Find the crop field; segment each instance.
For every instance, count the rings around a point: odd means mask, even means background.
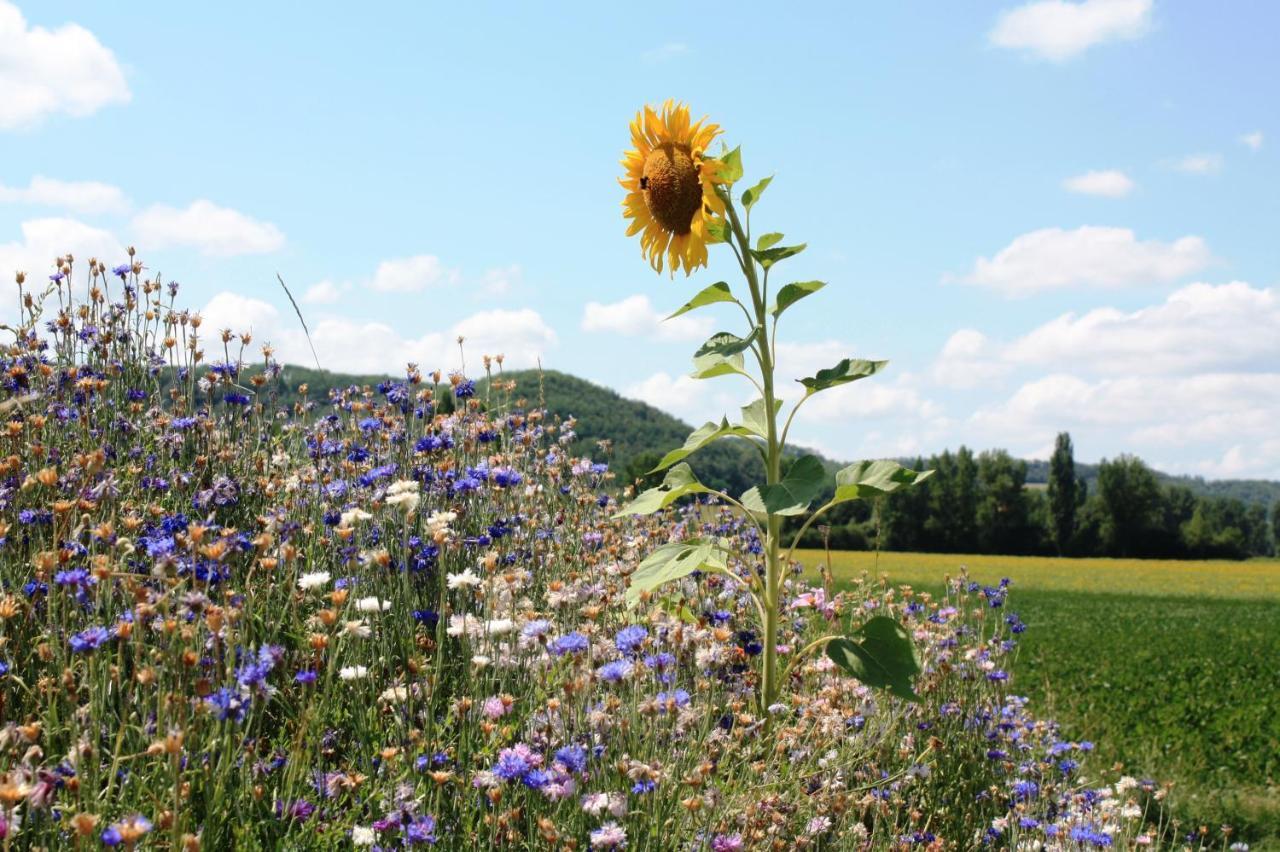
[[[1027,623],[1010,683],[1014,692],[1029,695],[1042,714],[1063,724],[1067,736],[1085,731],[1096,740],[1100,766],[1121,761],[1127,772],[1174,782],[1171,811],[1190,830],[1229,824],[1256,849],[1280,845],[1280,670],[1280,561],[1190,562],[897,553],[832,552],[832,577],[845,584],[864,573],[934,591],[963,566],[976,582],[995,583],[1005,576],[1013,580],[1006,607]],[[826,560],[821,550],[798,554],[808,568]]]

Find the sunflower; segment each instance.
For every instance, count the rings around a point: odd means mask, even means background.
[[[630,220],[626,236],[640,235],[642,252],[656,271],[662,272],[665,256],[672,275],[681,266],[687,275],[707,262],[707,222],[725,211],[715,191],[716,161],[703,161],[703,152],[720,132],[718,125],[707,123],[705,118],[692,124],[689,107],[667,100],[659,113],[647,105],[631,124],[632,146],[621,162],[627,174],[618,180],[628,193],[623,203],[624,217]]]

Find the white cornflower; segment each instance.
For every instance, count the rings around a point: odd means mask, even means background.
[[[300,576],[297,582],[299,589],[306,591],[326,585],[330,581],[331,576],[328,572],[322,571],[317,571],[304,574]]]
[[[339,678],[345,681],[349,681],[361,679],[367,676],[368,670],[366,666],[359,665],[343,667],[339,672]]]
[[[357,600],[355,605],[357,610],[361,612],[379,612],[386,611],[391,608],[391,602],[386,600],[381,600],[376,596],[371,596]]]
[[[368,624],[362,620],[353,620],[345,622],[343,628],[344,632],[354,637],[361,638],[367,638],[371,636],[372,631]]]
[[[353,844],[357,846],[373,846],[376,841],[376,835],[374,831],[371,827],[361,826],[353,826],[351,835]]]
[[[461,572],[447,575],[446,582],[449,590],[455,590],[461,588],[478,586],[483,582],[481,577],[477,576],[469,567]]]
[[[406,687],[402,686],[389,687],[380,694],[380,700],[395,703],[400,703],[406,701],[408,696],[408,691]]]
[[[510,619],[494,619],[485,622],[484,629],[485,634],[493,636],[505,635],[514,631],[516,626],[514,621]]]
[[[372,515],[359,508],[353,508],[342,512],[339,527],[348,528],[359,522],[371,519]]]
[[[482,622],[474,616],[469,614],[455,614],[450,616],[446,634],[455,637],[459,637],[465,634],[474,637],[482,635],[484,627]]]

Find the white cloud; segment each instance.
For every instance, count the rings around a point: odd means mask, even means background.
[[[1264,135],[1262,131],[1255,131],[1249,133],[1243,134],[1240,138],[1241,143],[1247,146],[1253,151],[1257,151],[1262,148],[1264,140]]]
[[[615,334],[632,337],[638,336],[669,341],[703,341],[713,333],[712,321],[708,318],[684,315],[668,320],[654,309],[647,295],[637,294],[615,303],[605,304],[592,301],[585,305],[581,321],[581,329],[588,332]]]
[[[1111,41],[1136,39],[1146,34],[1151,22],[1152,0],[1084,0],[1080,3],[1063,0],[1038,0],[1002,12],[988,37],[991,43],[1001,47],[1023,50],[1052,61],[1062,61],[1078,55],[1092,46]]]
[[[947,368],[970,363],[999,377],[1022,376],[1003,399],[985,404],[946,438],[951,441],[965,440],[981,445],[1002,445],[1019,454],[1040,452],[1058,431],[1071,430],[1082,453],[1091,456],[1134,450],[1158,466],[1210,475],[1275,476],[1280,470],[1280,445],[1275,426],[1280,419],[1280,288],[1257,288],[1241,281],[1222,284],[1194,283],[1178,289],[1162,302],[1130,312],[1104,306],[1079,315],[1068,312],[1005,345],[991,340],[975,330],[965,329],[953,336],[939,356],[932,377],[947,385]],[[967,377],[962,366],[956,369],[962,380]]]
[[[1220,172],[1223,166],[1223,158],[1217,153],[1200,153],[1186,156],[1174,161],[1170,165],[1174,170],[1188,174],[1205,175]]]
[[[376,291],[394,293],[410,293],[419,292],[433,285],[444,283],[454,283],[457,279],[456,271],[445,268],[437,256],[431,255],[415,255],[417,256],[381,261],[369,285]]]
[[[120,213],[128,209],[129,203],[123,192],[119,188],[104,183],[92,181],[69,182],[35,175],[26,188],[0,186],[0,203],[9,203],[62,208],[83,214]]]
[[[504,366],[511,369],[531,367],[557,345],[557,335],[534,310],[485,310],[463,319],[445,331],[427,333],[419,337],[405,337],[385,323],[337,317],[323,317],[311,324],[312,340],[324,369],[361,373],[398,373],[409,363],[416,363],[425,371],[458,369],[463,363],[457,340],[462,336],[467,368],[474,374],[480,371],[482,354],[505,355]],[[271,342],[281,363],[312,364],[312,357],[304,334],[291,311],[283,312],[268,302],[225,291],[216,295],[201,312],[207,329],[229,328],[235,332],[252,331],[256,342]]]
[[[87,274],[87,262],[90,257],[96,257],[111,266],[127,260],[126,250],[110,232],[67,218],[43,218],[24,222],[21,226],[22,238],[16,242],[0,243],[0,286],[11,287],[15,271],[22,271],[38,286],[46,283],[48,275],[54,272],[53,260],[70,252],[75,259],[75,275]]]
[[[523,279],[523,271],[521,266],[517,264],[512,264],[507,266],[491,268],[485,271],[479,283],[479,294],[489,297],[499,297],[504,296],[520,285]]]
[[[1013,297],[1024,296],[1043,291],[1080,285],[1107,287],[1171,282],[1204,268],[1212,259],[1205,241],[1195,236],[1186,236],[1169,243],[1154,240],[1138,241],[1132,230],[1112,227],[1084,226],[1073,230],[1046,228],[1021,235],[992,258],[979,258],[971,272],[959,280],[967,283],[990,287]]]
[[[978,411],[969,421],[970,430],[988,442],[1005,443],[1015,452],[1025,452],[1050,440],[1056,432],[1065,430],[1084,437],[1076,443],[1103,444],[1138,451],[1150,460],[1152,454],[1179,449],[1211,455],[1192,466],[1206,471],[1235,446],[1258,448],[1251,468],[1236,464],[1234,474],[1267,477],[1280,475],[1280,453],[1276,453],[1274,425],[1280,417],[1280,373],[1234,373],[1105,378],[1093,381],[1058,372],[1026,383],[1004,402]],[[1236,452],[1234,458],[1241,462],[1243,455]]]
[[[1063,185],[1067,190],[1076,193],[1112,198],[1119,198],[1127,196],[1135,186],[1133,180],[1120,170],[1095,170],[1064,180]]]
[[[273,224],[254,219],[238,211],[202,199],[193,202],[183,210],[161,204],[153,205],[137,215],[132,224],[141,245],[154,249],[176,246],[195,248],[205,255],[222,256],[269,253],[280,249],[284,243],[284,234]]]
[[[984,386],[1003,377],[1012,370],[1012,365],[1002,360],[1000,348],[982,333],[973,329],[960,329],[948,339],[931,370],[931,379],[942,387],[963,390]]]
[[[335,304],[341,297],[342,289],[332,281],[325,279],[309,287],[303,296],[302,301],[309,304]]]
[[[688,54],[691,50],[686,43],[672,41],[642,53],[642,59],[649,63],[659,63],[671,60]]]
[[[1043,325],[1011,344],[1002,355],[1007,364],[1046,364],[1115,375],[1162,373],[1183,374],[1198,370],[1230,368],[1257,368],[1280,362],[1280,293],[1272,289],[1257,289],[1242,281],[1219,285],[1195,283],[1173,292],[1164,303],[1127,313],[1105,306],[1079,316],[1067,313]]]
[[[129,102],[131,95],[122,70],[111,50],[102,45],[92,33],[77,24],[69,23],[52,30],[29,25],[18,8],[6,0],[0,0],[0,131],[33,126],[52,114],[63,113],[78,117],[86,116],[109,104]]]

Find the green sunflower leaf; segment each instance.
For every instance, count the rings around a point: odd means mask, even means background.
[[[630,503],[615,513],[614,518],[632,515],[648,515],[665,508],[684,496],[700,493],[709,493],[713,490],[699,481],[688,464],[682,463],[669,469],[661,485],[643,492]]]
[[[821,462],[813,455],[805,455],[795,461],[779,483],[754,486],[742,495],[741,501],[748,510],[759,515],[773,514],[786,516],[802,514],[821,492],[825,483],[825,470]]]
[[[721,281],[710,285],[703,289],[688,302],[665,319],[672,319],[695,309],[708,305],[720,302],[731,302],[735,300],[728,283]]]
[[[844,359],[834,367],[818,371],[814,376],[797,380],[806,387],[807,395],[874,375],[888,365],[888,361],[874,361],[862,359]]]
[[[894,619],[884,616],[878,616],[869,620],[851,636],[832,639],[826,646],[826,653],[839,667],[868,686],[885,689],[895,695],[911,701],[921,701],[912,686],[912,679],[922,672],[919,655],[906,628]]]
[[[770,312],[776,319],[791,305],[825,287],[825,282],[819,281],[807,281],[803,282],[796,282],[785,285],[778,293],[776,303]]]

